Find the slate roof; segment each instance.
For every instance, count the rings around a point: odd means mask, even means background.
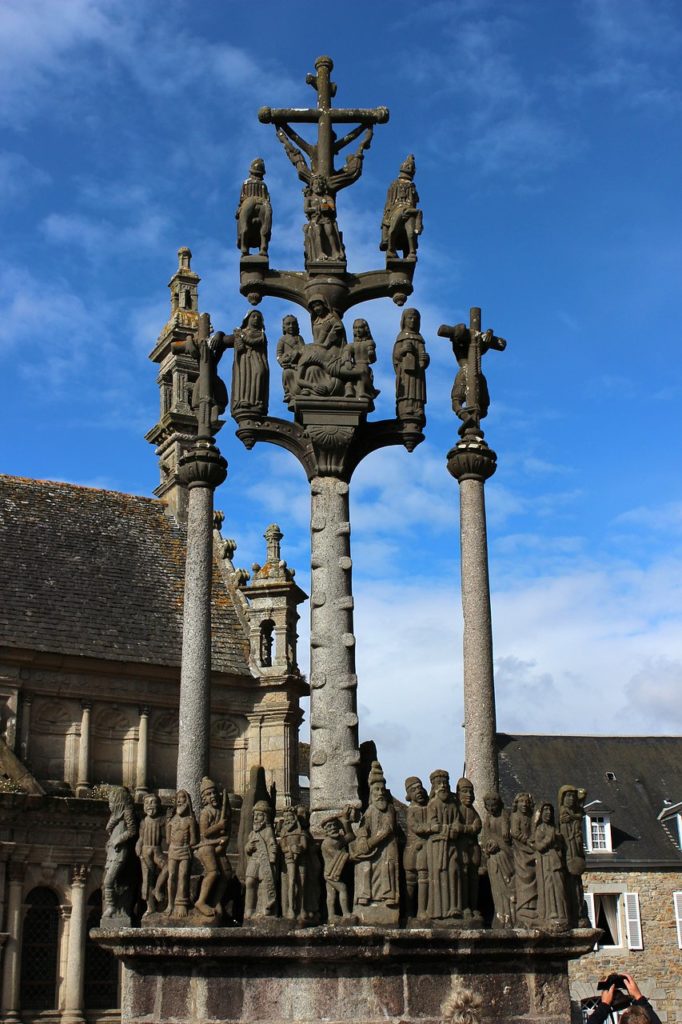
[[[612,809],[611,822],[613,853],[588,854],[588,865],[594,869],[613,870],[650,867],[675,867],[682,871],[682,855],[674,826],[657,819],[667,800],[674,804],[682,799],[682,737],[623,737],[511,735],[497,734],[500,768],[500,786],[506,807],[510,807],[515,793],[529,790],[537,799],[549,799],[556,806],[558,788],[565,783],[587,789],[586,805],[597,800]]]
[[[0,475],[0,646],[139,663],[179,667],[181,655],[185,552],[185,532],[166,514],[161,501],[107,490]],[[215,563],[213,582],[213,667],[216,671],[251,677],[247,664],[248,641]]]

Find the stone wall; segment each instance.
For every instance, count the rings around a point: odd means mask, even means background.
[[[569,971],[571,997],[574,1004],[574,1022],[581,1020],[577,1007],[580,1001],[595,994],[597,979],[611,971],[625,971],[633,975],[644,995],[649,998],[664,1024],[682,1024],[682,952],[678,944],[672,893],[682,890],[682,872],[673,870],[636,872],[590,871],[585,875],[585,892],[637,892],[639,897],[643,950],[628,949],[622,901],[620,907],[623,944],[619,947],[601,948],[570,964]]]

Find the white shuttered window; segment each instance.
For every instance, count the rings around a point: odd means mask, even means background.
[[[674,909],[677,931],[678,946],[682,949],[682,891],[673,892]]]
[[[628,944],[628,948],[632,950],[643,950],[642,932],[639,903],[639,897],[637,893],[624,893],[626,928]]]

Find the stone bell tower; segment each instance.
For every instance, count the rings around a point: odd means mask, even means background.
[[[191,445],[197,433],[197,420],[190,406],[191,389],[198,375],[198,362],[192,355],[173,349],[172,342],[196,338],[199,326],[198,287],[200,277],[191,268],[191,250],[182,246],[178,251],[178,267],[169,283],[171,298],[170,315],[159,336],[149,358],[160,366],[157,381],[160,391],[160,420],[144,437],[155,446],[160,468],[160,482],[153,492],[167,503],[169,512],[182,522],[187,520],[188,491],[179,474],[180,459]]]

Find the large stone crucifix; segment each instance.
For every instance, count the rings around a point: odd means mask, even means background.
[[[370,109],[354,108],[348,109],[332,107],[331,102],[336,93],[336,85],[330,77],[334,62],[327,56],[320,56],[315,62],[317,74],[308,74],[305,81],[317,91],[318,100],[316,109],[290,108],[276,109],[264,107],[259,110],[259,120],[263,123],[274,123],[278,130],[278,136],[287,149],[287,153],[296,165],[302,180],[309,181],[313,175],[324,175],[330,188],[334,192],[352,183],[360,174],[362,165],[361,160],[345,173],[334,171],[334,156],[355,139],[366,129],[370,131],[365,147],[369,145],[374,124],[387,123],[390,114],[386,106]],[[302,124],[317,123],[318,129],[317,143],[309,144],[291,128],[291,124]],[[299,157],[297,159],[286,145],[286,137],[298,145],[309,158],[310,166],[306,166]],[[351,123],[360,125],[337,141],[333,125]]]

